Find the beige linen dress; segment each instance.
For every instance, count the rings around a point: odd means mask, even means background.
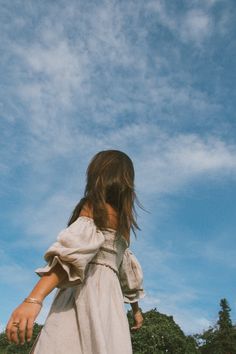
[[[38,268],[34,271],[41,277],[48,272],[59,262],[69,277],[58,284],[56,293],[47,317],[41,331],[37,337],[29,354],[132,354],[132,349],[129,325],[124,304],[138,301],[146,295],[142,286],[143,276],[141,265],[129,248],[126,239],[121,236],[115,239],[115,230],[111,229],[104,231],[98,230],[92,218],[80,216],[77,220],[58,234],[57,239],[47,250],[43,257],[47,263],[43,268]]]

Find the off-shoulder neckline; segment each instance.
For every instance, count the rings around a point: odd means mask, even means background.
[[[78,220],[79,219],[86,219],[92,222],[95,227],[94,219],[90,217],[86,216],[80,216],[76,219]],[[113,232],[113,233],[117,232],[117,230],[112,228],[107,228],[105,229]],[[129,246],[128,243],[128,241],[122,236],[121,236],[124,241],[126,242],[127,246]]]
[[[86,216],[79,216],[78,219],[84,218],[87,219],[91,220],[95,225],[94,220],[94,219],[90,217]],[[110,230],[114,232],[118,231],[117,230],[112,228],[108,228],[108,227],[105,229]]]

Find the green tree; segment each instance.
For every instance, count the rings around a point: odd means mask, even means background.
[[[232,322],[230,316],[230,312],[231,310],[229,306],[228,302],[226,298],[222,298],[220,302],[221,309],[219,312],[219,318],[217,322],[219,326],[219,330],[223,332],[228,333],[231,331],[232,327]]]
[[[210,327],[201,334],[197,334],[195,337],[198,343],[199,350],[201,354],[222,354],[221,350],[218,346],[217,336],[218,334],[218,330],[216,324],[214,327]]]
[[[212,327],[205,331],[200,335],[196,335],[197,343],[198,341],[200,353],[205,354],[236,354],[236,330],[232,323],[230,316],[230,312],[231,310],[227,301],[225,298],[220,300],[220,306],[221,308],[219,312],[218,311],[219,317],[217,323]]]
[[[162,354],[166,353],[175,354],[193,354],[197,353],[196,343],[193,337],[186,337],[184,333],[180,328],[174,321],[172,316],[168,316],[160,313],[155,309],[143,313],[144,321],[143,326],[136,332],[131,333],[131,337],[133,349],[134,354]],[[131,327],[133,325],[132,318],[132,311],[128,311],[128,319]]]
[[[236,353],[236,349],[235,334],[233,328],[232,322],[230,316],[230,312],[231,310],[227,301],[224,297],[222,300],[221,298],[220,305],[221,309],[219,312],[219,318],[217,323],[218,325],[218,333],[217,340],[219,344],[219,347],[221,347],[223,353],[228,354]]]

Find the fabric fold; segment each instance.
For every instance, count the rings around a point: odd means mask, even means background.
[[[143,273],[142,268],[139,262],[132,251],[128,247],[124,253],[123,258],[121,264],[119,268],[119,278],[122,291],[125,303],[132,303],[138,301],[143,298],[146,294],[143,288]]]
[[[79,217],[76,221],[66,228],[59,232],[55,242],[48,248],[44,254],[44,258],[47,263],[44,267],[35,269],[35,273],[40,276],[42,276],[51,271],[58,262],[67,273],[67,277],[57,285],[57,288],[65,288],[77,285],[82,283],[84,279],[88,263],[90,262],[99,250],[105,240],[105,237],[101,231],[96,228],[96,226],[91,219],[83,217]]]

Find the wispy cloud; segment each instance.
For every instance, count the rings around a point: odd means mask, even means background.
[[[198,308],[185,309],[189,300],[191,302],[192,298],[190,293],[179,293],[173,296],[168,292],[168,293],[159,294],[157,297],[147,294],[140,304],[144,311],[151,309],[156,307],[157,311],[166,315],[173,316],[174,320],[183,330],[186,334],[190,334],[199,333],[204,329],[208,329],[213,323],[209,317],[209,319],[205,317],[205,313],[201,314]],[[176,296],[182,300],[180,301],[176,300]]]
[[[184,41],[185,40],[193,40],[197,42],[197,43],[200,42],[211,35],[212,31],[212,27],[213,25],[211,17],[208,14],[201,10],[195,10],[197,9],[188,11],[184,19],[183,24],[181,30],[181,35]]]
[[[146,168],[140,176],[139,181],[142,190],[143,178],[149,169],[155,171],[150,186],[150,191],[176,190],[180,185],[196,175],[200,164],[210,164],[210,145],[201,141],[201,137],[189,137],[173,137],[178,151],[174,152],[171,133],[165,133],[161,126],[174,124],[189,124],[190,116],[196,117],[197,126],[204,125],[206,115],[215,117],[222,106],[205,92],[193,85],[191,75],[187,73],[181,62],[179,48],[170,50],[165,45],[149,46],[149,26],[143,26],[142,14],[152,10],[159,15],[158,20],[174,32],[179,31],[181,39],[190,36],[194,40],[199,40],[205,36],[212,21],[204,6],[201,9],[194,7],[172,17],[163,1],[136,6],[131,0],[125,10],[114,1],[99,5],[82,8],[77,2],[70,2],[63,7],[50,5],[46,14],[33,25],[35,29],[31,36],[26,35],[30,17],[42,10],[40,6],[25,6],[29,17],[18,16],[18,21],[14,18],[13,24],[18,30],[19,36],[11,37],[11,27],[5,28],[5,39],[9,52],[3,56],[6,63],[11,63],[10,56],[17,62],[17,66],[9,66],[9,84],[12,100],[6,100],[3,109],[3,116],[7,123],[4,128],[6,132],[3,144],[1,170],[2,168],[4,184],[10,172],[23,164],[42,177],[41,171],[48,176],[53,175],[51,159],[63,159],[86,160],[97,150],[114,146],[132,153],[134,149],[133,143],[134,139],[140,155],[137,162],[138,167],[144,164]],[[13,126],[22,125],[21,133],[16,140],[12,135]],[[164,153],[163,157],[146,157],[147,151],[146,146],[151,143],[150,150],[154,155]],[[169,174],[171,167],[177,170],[176,182]],[[183,149],[189,149],[187,140],[193,141],[189,154]],[[225,156],[229,159],[230,152],[225,144]],[[125,123],[130,115],[134,124]],[[197,164],[197,168],[187,166],[192,162]],[[132,19],[132,26],[126,23]],[[59,20],[55,23],[55,14]],[[219,130],[222,124],[218,121]],[[219,152],[219,145],[215,154]]]
[[[1,276],[1,282],[5,284],[9,284],[13,285],[13,284],[18,287],[23,287],[22,283],[26,283],[32,280],[32,274],[30,271],[26,272],[26,267],[23,267],[18,264],[13,264],[12,262],[9,264],[0,266]]]
[[[217,266],[223,266],[233,270],[236,268],[236,251],[233,245],[231,246],[232,242],[230,234],[225,231],[224,233],[220,232],[212,239],[205,241],[203,246],[197,241],[194,242],[194,248],[197,254],[211,264]]]
[[[209,1],[201,2],[191,1],[188,8],[184,11],[180,11],[174,6],[167,6],[166,2],[162,0],[152,1],[148,2],[146,7],[148,11],[154,12],[157,16],[157,21],[162,25],[168,29],[177,39],[185,43],[190,43],[199,47],[205,40],[210,38],[215,32],[219,32],[221,29],[221,24],[217,25],[213,17],[212,7],[218,2],[216,1]],[[225,24],[226,18],[223,12],[222,17]]]
[[[216,136],[206,135],[205,137],[195,134],[177,134],[173,135],[162,132],[150,126],[149,137],[147,141],[153,141],[145,148],[144,146],[141,156],[137,162],[137,168],[139,175],[139,185],[142,186],[148,185],[151,192],[166,194],[172,193],[182,189],[182,187],[193,181],[203,177],[217,181],[222,177],[226,175],[234,178],[236,166],[235,151],[236,147],[232,144],[228,144]],[[142,134],[145,135],[146,131],[142,128]]]
[[[136,183],[139,191],[144,195],[154,195],[158,198],[179,193],[185,188],[192,188],[193,183],[200,181],[204,178],[216,184],[226,177],[235,180],[236,164],[236,146],[224,142],[220,137],[208,135],[204,137],[197,134],[171,134],[149,124],[131,124],[131,125],[106,133],[91,137],[93,144],[85,143],[80,146],[92,155],[101,140],[104,147],[109,148],[111,140],[114,147],[121,148],[134,154],[134,161],[136,169]],[[38,175],[38,181],[47,177],[48,185],[37,184],[35,180],[27,183],[28,192],[31,196],[39,194],[46,195],[33,206],[31,198],[22,210],[20,219],[16,217],[14,223],[24,228],[25,234],[23,239],[17,241],[17,246],[33,244],[45,245],[54,239],[56,234],[59,230],[59,225],[55,224],[55,220],[64,220],[61,229],[66,221],[64,215],[68,217],[83,191],[83,175],[85,171],[76,169],[69,171],[70,184],[66,187],[64,192],[53,189],[54,175],[49,162],[47,168],[44,164],[44,171]],[[76,199],[73,190],[72,185],[78,185],[78,195]],[[58,177],[59,183],[64,184],[65,175]],[[142,136],[142,143],[140,146],[140,136]],[[74,155],[75,161],[79,158]],[[72,157],[74,152],[70,151]]]
[[[173,267],[173,263],[181,256],[177,253],[167,249],[153,248],[148,240],[142,240],[139,246],[136,245],[136,250],[138,258],[143,266],[144,276],[144,287],[146,291],[146,297],[140,302],[140,306],[146,311],[155,307],[156,307],[159,312],[173,316],[175,321],[179,324],[186,334],[198,333],[204,329],[206,329],[211,325],[213,325],[212,316],[210,316],[209,311],[200,311],[197,304],[202,301],[204,295],[201,291],[190,284],[183,274]],[[144,261],[148,258],[148,262]]]
[[[48,12],[47,16],[44,20],[45,26],[37,25],[37,40],[16,41],[10,44],[12,55],[22,63],[17,72],[18,80],[15,89],[15,94],[28,111],[28,117],[21,116],[30,128],[35,138],[39,137],[44,141],[54,141],[53,131],[61,143],[57,146],[67,151],[69,141],[76,121],[86,115],[86,121],[105,125],[119,122],[119,116],[130,110],[130,99],[132,103],[132,111],[137,112],[137,119],[142,118],[147,114],[148,106],[154,105],[157,112],[155,120],[165,106],[190,106],[205,109],[215,105],[202,92],[190,86],[180,85],[175,81],[170,79],[172,74],[165,77],[161,76],[161,70],[157,68],[159,63],[170,59],[165,58],[159,49],[155,54],[157,62],[156,77],[150,72],[149,58],[143,50],[148,33],[146,29],[140,30],[140,19],[142,8],[138,11],[139,17],[135,18],[131,33],[125,24],[129,15],[134,12],[130,2],[127,15],[114,2],[108,3],[104,6],[89,7],[89,12],[83,11],[83,20],[77,6],[72,2],[61,11],[57,7]],[[185,17],[185,21],[181,28],[182,37],[190,36],[197,37],[209,32],[207,28],[208,24],[207,16],[199,10],[191,10]],[[179,27],[178,23],[171,24],[171,17],[167,17],[163,2],[155,2],[156,6],[164,22],[175,31]],[[79,39],[75,36],[68,36],[71,21],[75,21],[76,15],[81,20],[74,23],[80,34]],[[116,85],[111,84],[116,71],[121,70],[121,78],[117,77]],[[54,24],[54,11],[61,20]],[[137,37],[137,41],[140,46],[134,44],[133,39],[134,32]],[[109,89],[112,96],[106,94]],[[64,119],[59,113],[64,112]],[[25,76],[18,74],[23,71]],[[71,115],[77,115],[74,120]],[[70,113],[70,120],[66,118]]]
[[[1,286],[14,286],[16,289],[21,290],[25,288],[25,286],[29,285],[33,278],[32,272],[31,272],[29,268],[28,270],[26,265],[19,264],[16,257],[12,254],[11,256],[9,253],[10,248],[11,250],[11,243],[9,249],[7,249],[6,244],[7,243],[1,242],[0,259],[0,276]]]

